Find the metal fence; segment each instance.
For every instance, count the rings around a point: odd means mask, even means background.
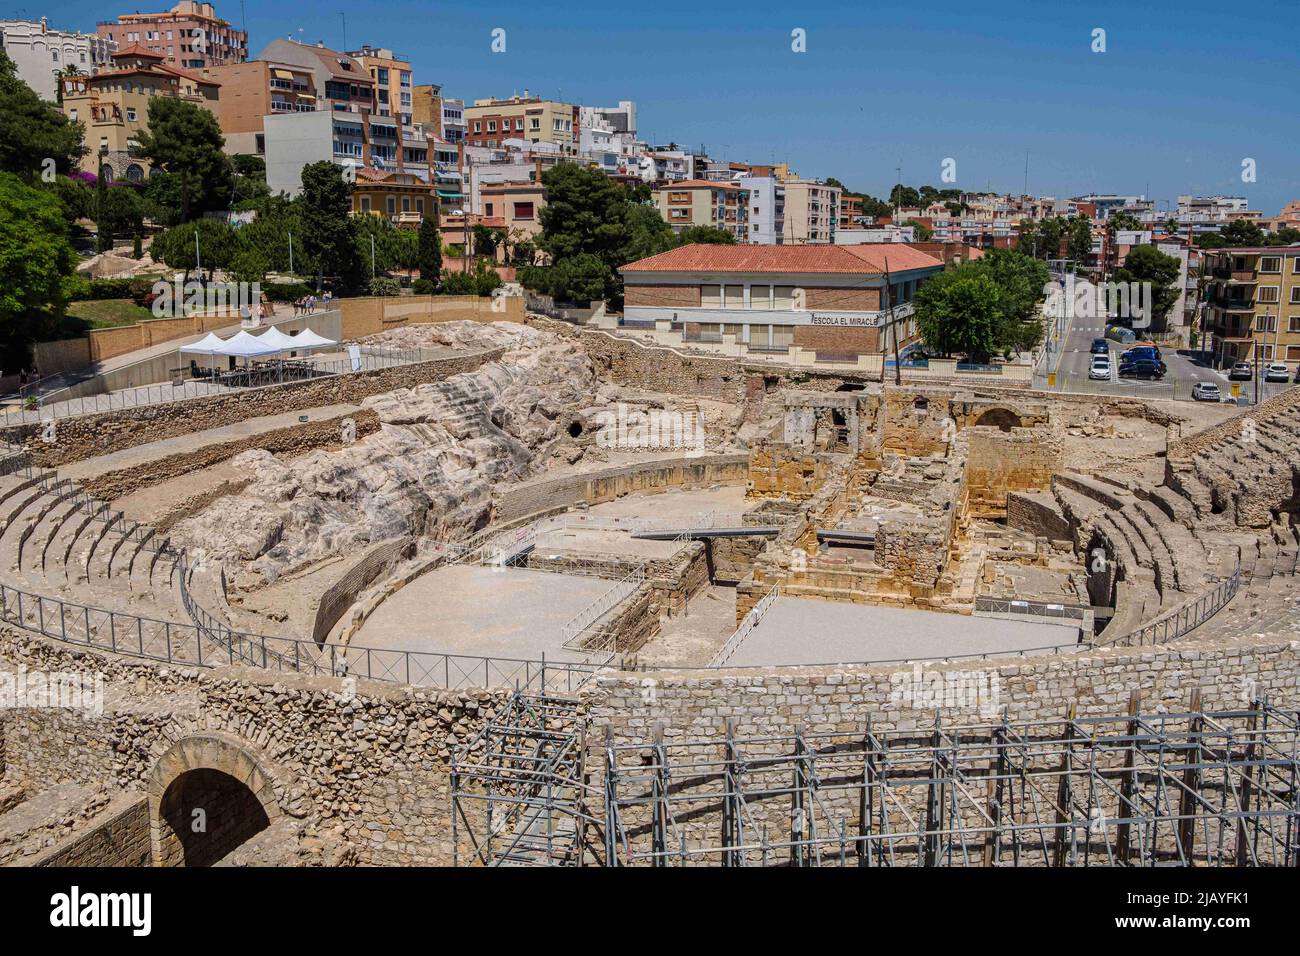
[[[561,632],[564,647],[606,655],[603,663],[611,658],[615,651],[614,645],[616,636],[612,634],[600,635],[599,623],[604,617],[635,593],[646,580],[645,565],[641,563],[563,625]]]
[[[1124,646],[1139,646],[1165,643],[1179,638],[1207,621],[1228,603],[1240,591],[1241,575],[1239,566],[1230,577],[1220,582],[1210,591],[1178,608],[1174,609],[1140,628],[1109,643]]]
[[[67,387],[41,396],[34,407],[0,413],[0,425],[33,424],[118,410],[153,406],[259,388],[420,363],[427,360],[426,351],[421,349],[387,349],[362,346],[355,361],[350,357],[327,360],[292,360],[218,373],[211,378],[186,381],[180,384],[167,383],[141,386],[87,396],[71,396]]]
[[[1023,615],[1032,617],[1080,621],[1084,620],[1090,608],[1086,606],[999,598],[988,596],[976,596],[974,610],[980,612]]]
[[[708,668],[724,667],[740,646],[756,627],[780,594],[779,585],[774,585],[749,611],[740,625],[709,662]]]

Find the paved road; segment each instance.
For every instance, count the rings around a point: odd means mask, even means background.
[[[1104,337],[1104,322],[1100,318],[1073,318],[1065,336],[1056,369],[1056,386],[1058,390],[1162,399],[1191,400],[1191,390],[1196,382],[1216,383],[1225,397],[1231,395],[1231,384],[1225,371],[1215,370],[1207,358],[1191,351],[1162,348],[1161,355],[1169,370],[1162,380],[1120,379],[1118,375],[1119,355],[1125,348],[1115,341],[1109,341],[1112,373],[1109,381],[1088,379],[1092,359],[1091,346],[1095,339]],[[1289,384],[1260,382],[1259,396],[1264,400],[1288,388]],[[1253,405],[1255,397],[1254,383],[1241,381],[1241,393]]]

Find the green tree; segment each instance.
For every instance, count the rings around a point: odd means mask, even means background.
[[[913,227],[915,240],[919,242],[925,242],[930,240],[933,235],[933,230],[923,223],[915,218],[912,218],[905,221],[904,225]]]
[[[473,241],[472,243],[475,255],[495,260],[498,249],[506,239],[505,230],[480,224],[474,224],[472,232]]]
[[[990,250],[969,265],[974,272],[989,276],[998,286],[1002,302],[1003,326],[998,330],[997,341],[998,350],[1024,351],[1035,347],[1042,338],[1043,326],[1039,304],[1045,298],[1049,277],[1048,269],[1043,262],[1016,251],[1006,250]]]
[[[133,239],[141,239],[144,233],[145,203],[136,189],[128,185],[115,185],[97,190],[95,215],[100,241],[104,249],[111,248],[113,237],[121,235],[129,236]]]
[[[1152,298],[1152,318],[1157,324],[1163,322],[1179,297],[1178,281],[1181,273],[1181,263],[1178,258],[1161,253],[1155,246],[1142,245],[1134,248],[1127,254],[1124,265],[1115,272],[1115,280],[1121,282],[1151,282]]]
[[[1135,216],[1125,211],[1118,211],[1111,214],[1106,220],[1107,229],[1113,235],[1118,230],[1143,230],[1143,225]]]
[[[14,173],[30,183],[47,170],[46,160],[53,160],[54,170],[65,175],[74,171],[87,150],[83,143],[84,128],[81,123],[72,123],[56,106],[42,101],[17,75],[16,67],[8,56],[0,49],[0,171]]]
[[[271,194],[266,181],[265,160],[259,156],[248,154],[237,154],[229,158],[234,176],[231,199],[232,207],[242,211],[258,208],[259,202]]]
[[[671,249],[680,244],[680,239],[654,206],[642,204],[632,204],[626,211],[625,217],[628,233],[628,241],[624,250],[625,262],[636,261]]]
[[[148,107],[149,131],[138,133],[139,153],[159,169],[176,178],[179,206],[179,221],[186,222],[206,211],[229,209],[234,171],[230,158],[223,153],[224,139],[214,116],[210,111],[180,97],[156,97],[151,99]]]
[[[420,278],[434,283],[436,289],[442,270],[442,261],[441,242],[436,213],[427,216],[422,220],[418,235],[419,254],[418,265]]]
[[[684,229],[678,234],[679,244],[683,245],[692,244],[736,244],[736,239],[733,233],[719,228],[704,226],[692,226]]]
[[[1066,227],[1067,249],[1067,257],[1079,263],[1086,263],[1091,255],[1093,246],[1093,241],[1091,220],[1087,217],[1082,215],[1078,215],[1069,219]]]
[[[608,267],[596,256],[586,253],[582,253],[559,261],[550,271],[548,292],[557,300],[579,302],[602,298],[609,283]]]
[[[13,372],[29,364],[31,343],[54,333],[54,328],[63,317],[69,291],[74,283],[76,256],[67,238],[67,228],[62,203],[48,191],[28,186],[12,173],[0,173],[0,371]]]
[[[302,172],[302,241],[304,250],[316,268],[318,289],[325,275],[336,277],[340,284],[340,292],[351,293],[358,291],[369,274],[358,253],[356,224],[350,214],[351,203],[350,188],[338,166],[328,160],[304,165]]]
[[[626,263],[629,247],[628,213],[630,204],[625,189],[600,171],[571,163],[561,163],[544,172],[542,178],[548,200],[539,213],[543,229],[538,244],[555,262],[583,253],[594,255],[612,270]]]
[[[889,200],[892,207],[913,208],[921,206],[921,199],[919,191],[912,187],[899,184],[894,186],[890,193]]]
[[[948,356],[955,352],[962,353],[972,362],[985,362],[994,354],[1005,349],[1008,345],[1001,337],[1005,329],[1005,310],[1002,294],[996,282],[987,274],[963,266],[956,270],[939,274],[921,286],[915,297],[915,312],[917,327],[929,351]]]
[[[151,254],[155,261],[162,261],[170,268],[183,270],[187,281],[191,271],[206,270],[210,279],[214,270],[229,268],[240,246],[232,227],[219,220],[205,218],[175,226],[155,236],[151,245]]]

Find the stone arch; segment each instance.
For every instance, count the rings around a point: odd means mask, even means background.
[[[975,426],[987,426],[996,427],[1005,432],[1015,428],[1024,427],[1021,417],[1015,412],[1003,407],[994,407],[986,410],[975,421]]]
[[[178,739],[155,763],[147,787],[150,818],[152,859],[155,866],[209,866],[276,821],[282,814],[275,791],[282,788],[279,774],[271,768],[269,762],[241,740],[215,732]],[[201,821],[203,827],[196,832],[195,821]]]

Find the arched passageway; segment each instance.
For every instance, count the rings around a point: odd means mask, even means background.
[[[223,771],[208,768],[198,768],[184,773],[175,779],[164,793],[160,808],[160,832],[161,864],[194,867],[210,866],[269,826],[269,817],[258,798],[248,786]]]
[[[987,426],[996,427],[1005,432],[1015,428],[1023,427],[1022,419],[1016,413],[1004,408],[992,408],[981,414],[974,424],[978,426]]]

